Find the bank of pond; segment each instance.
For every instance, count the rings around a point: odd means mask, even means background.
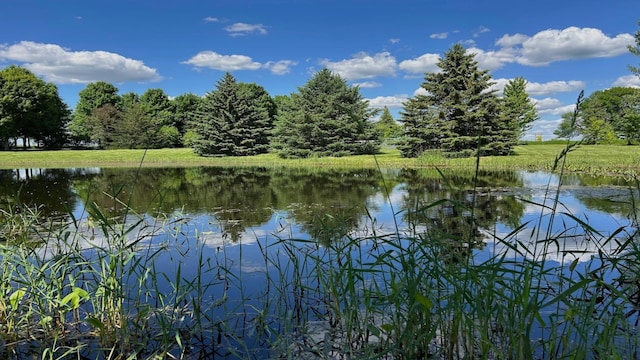
[[[0,358],[112,358],[369,359],[632,358],[640,356],[638,330],[640,300],[640,240],[638,233],[638,182],[623,178],[515,170],[497,172],[424,169],[316,169],[211,166],[180,168],[93,168],[0,170],[0,276]]]

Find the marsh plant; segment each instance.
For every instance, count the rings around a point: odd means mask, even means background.
[[[315,213],[311,220],[323,238],[296,237],[285,218],[276,232],[256,237],[262,264],[258,280],[237,269],[243,258],[243,246],[230,245],[222,234],[212,246],[212,232],[200,230],[199,220],[177,211],[170,214],[138,214],[126,204],[133,189],[114,185],[110,195],[114,205],[106,209],[86,199],[82,214],[69,214],[65,221],[43,221],[37,209],[11,202],[0,215],[0,358],[97,358],[104,359],[139,358],[409,359],[429,358],[446,359],[640,358],[638,328],[640,317],[640,244],[637,213],[640,182],[629,191],[629,222],[608,233],[601,232],[573,213],[560,200],[565,160],[581,144],[569,141],[552,164],[560,183],[548,185],[543,201],[520,199],[541,212],[536,221],[524,222],[506,234],[480,223],[482,217],[476,204],[485,190],[472,183],[464,200],[453,198],[430,200],[394,214],[394,231],[388,231],[372,216],[366,214],[357,231],[347,231],[351,217]],[[566,247],[568,239],[584,248]],[[475,249],[482,246],[491,250],[480,255]],[[455,187],[442,174],[444,186]],[[597,250],[585,255],[587,247]],[[481,167],[477,157],[476,174]],[[397,224],[404,218],[407,226]]]

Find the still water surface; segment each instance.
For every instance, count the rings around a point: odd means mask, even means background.
[[[557,175],[541,172],[514,171],[469,173],[428,170],[320,170],[203,167],[199,168],[85,169],[21,169],[0,171],[0,191],[6,207],[18,200],[29,206],[37,206],[42,217],[73,219],[83,227],[92,222],[87,210],[88,204],[94,204],[110,217],[117,218],[134,213],[153,225],[145,229],[155,246],[164,246],[172,239],[183,240],[157,259],[155,270],[170,274],[179,266],[182,277],[196,276],[202,269],[201,263],[188,256],[191,239],[197,237],[206,249],[205,255],[242,279],[242,287],[227,295],[242,298],[243,306],[260,306],[257,294],[265,291],[265,276],[278,277],[280,269],[276,269],[278,261],[286,262],[289,255],[282,249],[270,246],[282,239],[306,239],[325,245],[345,238],[427,231],[458,239],[465,239],[465,246],[451,250],[451,262],[467,256],[470,244],[478,262],[497,253],[515,258],[519,256],[495,238],[504,238],[516,228],[525,225],[512,240],[535,248],[536,235],[529,228],[546,237],[562,234],[562,241],[555,244],[558,249],[545,255],[548,262],[564,266],[575,261],[587,263],[595,252],[616,250],[599,247],[592,232],[585,232],[585,226],[598,230],[598,236],[607,237],[617,231],[617,236],[630,236],[636,223],[634,205],[638,194],[633,182],[618,178],[566,175],[560,184]],[[281,260],[265,261],[264,251],[282,251]],[[176,219],[184,219],[172,232],[165,226]],[[212,288],[211,300],[215,301],[217,289]],[[532,250],[531,257],[540,256]]]

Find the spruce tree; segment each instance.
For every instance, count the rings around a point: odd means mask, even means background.
[[[277,121],[272,144],[281,157],[339,156],[374,153],[379,148],[380,142],[373,124],[369,120],[375,112],[369,108],[368,103],[362,96],[357,87],[349,87],[344,79],[326,69],[322,69],[302,87],[285,102],[286,106],[278,112]]]
[[[401,126],[397,124],[386,105],[383,110],[382,114],[379,120],[375,124],[376,129],[383,140],[388,140],[396,138],[402,134],[402,130]]]
[[[503,93],[503,101],[505,114],[512,125],[515,132],[516,139],[521,139],[525,132],[531,128],[531,123],[539,119],[539,116],[533,102],[526,91],[526,80],[521,77],[516,77],[508,82],[505,87]]]
[[[252,155],[268,151],[269,137],[273,122],[274,106],[272,101],[264,89],[256,85],[247,85],[238,83],[230,73],[226,74],[217,84],[216,90],[207,94],[202,102],[193,122],[193,129],[198,136],[193,141],[194,151],[201,155],[222,155],[237,156]]]
[[[426,149],[437,145],[449,156],[472,156],[479,149],[481,155],[508,155],[516,141],[514,129],[503,114],[500,102],[494,91],[488,90],[492,84],[491,77],[487,70],[480,70],[473,54],[469,54],[461,44],[455,44],[438,62],[439,72],[426,73],[422,86],[428,94],[416,98],[414,102],[406,102],[414,109],[405,108],[405,113],[418,114],[433,112],[433,116],[421,116],[411,120],[412,115],[403,117],[406,133],[413,129],[414,135],[422,140],[422,147]],[[408,156],[417,156],[417,151],[403,151]],[[415,129],[426,128],[422,135]],[[408,129],[406,123],[410,124]]]

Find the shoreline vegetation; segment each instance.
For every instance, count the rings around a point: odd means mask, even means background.
[[[421,168],[474,169],[477,158],[446,158],[438,151],[426,152],[418,158],[402,158],[399,151],[390,147],[385,147],[376,155],[363,155],[339,157],[316,157],[301,159],[283,159],[272,153],[250,156],[204,157],[196,155],[191,148],[171,149],[128,150],[21,150],[0,152],[0,169],[30,168],[131,167],[247,166],[276,167],[343,168]],[[635,177],[640,173],[640,147],[617,145],[578,145],[566,156],[565,171],[597,175]],[[493,156],[481,157],[480,162],[483,170],[552,170],[556,156],[566,147],[567,143],[561,142],[538,143],[533,142],[515,147],[515,154],[510,156]]]

